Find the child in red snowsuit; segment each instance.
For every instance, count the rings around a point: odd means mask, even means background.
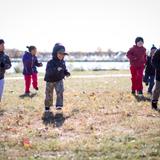
[[[143,96],[143,87],[142,83],[143,77],[143,73],[146,61],[146,49],[143,47],[144,41],[142,37],[137,37],[135,41],[136,46],[135,44],[127,53],[127,56],[130,62],[130,68],[132,79],[131,77],[132,85],[132,94],[134,94],[135,96],[136,92],[137,92],[139,96]]]
[[[27,45],[27,47],[29,51],[30,52],[26,51],[24,54],[23,57],[23,67],[24,65],[23,71],[25,82],[25,94],[29,94],[30,92],[31,79],[33,81],[32,84],[34,89],[37,90],[38,90],[38,83],[37,76],[38,70],[37,72],[37,67],[41,67],[42,65],[42,63],[39,63],[37,58],[36,56],[37,50],[35,46],[30,46],[28,47]]]

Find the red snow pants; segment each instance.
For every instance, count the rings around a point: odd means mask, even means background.
[[[25,82],[25,91],[26,93],[30,92],[31,81],[32,79],[32,84],[34,89],[38,88],[38,82],[37,77],[37,73],[33,73],[32,75],[26,75],[24,76]]]
[[[143,80],[143,76],[144,66],[137,67],[135,66],[131,66],[130,68],[131,74],[132,88],[131,87],[132,91],[142,91],[143,90],[143,86],[142,82]]]

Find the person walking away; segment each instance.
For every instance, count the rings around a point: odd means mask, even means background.
[[[160,49],[157,49],[155,53],[152,60],[152,63],[155,68],[156,72],[156,81],[155,86],[153,90],[152,99],[152,109],[158,110],[158,106],[156,105],[158,105],[158,101],[160,94]]]
[[[153,65],[152,64],[152,60],[156,50],[158,49],[153,45],[151,49],[150,54],[151,55],[147,56],[147,60],[145,68],[145,73],[144,78],[143,80],[147,87],[149,84],[148,90],[148,94],[152,95],[152,90],[154,85],[155,77],[155,69]]]

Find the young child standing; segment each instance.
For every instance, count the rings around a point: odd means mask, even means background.
[[[56,100],[56,108],[57,110],[61,110],[63,106],[63,91],[64,93],[63,79],[64,79],[66,75],[67,77],[71,75],[70,74],[66,68],[65,62],[64,59],[65,55],[69,55],[65,52],[65,47],[62,45],[58,43],[56,43],[53,49],[52,56],[53,56],[51,60],[47,63],[46,72],[44,80],[46,81],[45,101],[45,111],[47,112],[49,111],[51,106],[53,106],[53,90],[55,89],[57,97]]]
[[[28,50],[27,52],[26,50],[23,56],[23,63],[24,69],[23,67],[23,72],[25,83],[25,94],[28,95],[30,94],[30,90],[31,80],[33,81],[32,84],[34,89],[37,90],[38,90],[38,86],[37,73],[38,75],[37,67],[41,67],[42,65],[42,63],[39,63],[37,58],[36,56],[37,52],[37,48],[34,46],[27,46]]]
[[[143,74],[144,68],[146,61],[146,49],[143,47],[144,41],[142,37],[137,37],[135,40],[135,45],[127,52],[127,56],[130,62],[130,68],[132,79],[131,77],[132,85],[132,94],[135,95],[136,93],[137,92],[139,96],[143,96],[143,84],[142,86]]]
[[[152,63],[156,70],[156,81],[155,86],[153,91],[152,100],[152,109],[153,109],[157,110],[158,108],[157,106],[159,97],[160,95],[160,49],[156,50],[156,51],[153,57],[152,62]]]
[[[2,98],[4,86],[4,79],[5,71],[10,68],[11,68],[11,62],[9,58],[10,57],[6,55],[4,51],[5,49],[4,43],[5,45],[5,43],[3,39],[0,39],[0,103]]]
[[[152,96],[152,90],[154,85],[155,75],[155,69],[153,65],[152,66],[152,61],[154,54],[157,49],[154,45],[153,45],[151,49],[150,54],[151,55],[147,56],[147,60],[145,69],[145,73],[143,81],[144,81],[146,85],[149,85],[148,90],[148,94],[151,94]]]

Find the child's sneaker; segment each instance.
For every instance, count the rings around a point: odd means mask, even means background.
[[[138,96],[143,97],[143,92],[142,91],[138,91]]]
[[[30,92],[26,92],[25,91],[24,96],[30,96]]]
[[[38,91],[40,89],[37,87],[33,89],[37,90],[35,91]]]
[[[45,107],[45,112],[50,112],[50,107]]]
[[[62,110],[63,107],[61,106],[56,106],[56,110]]]
[[[157,110],[158,109],[157,105],[157,101],[152,101],[152,109]]]
[[[132,95],[134,95],[136,94],[135,90],[132,90],[131,94],[132,92]]]

